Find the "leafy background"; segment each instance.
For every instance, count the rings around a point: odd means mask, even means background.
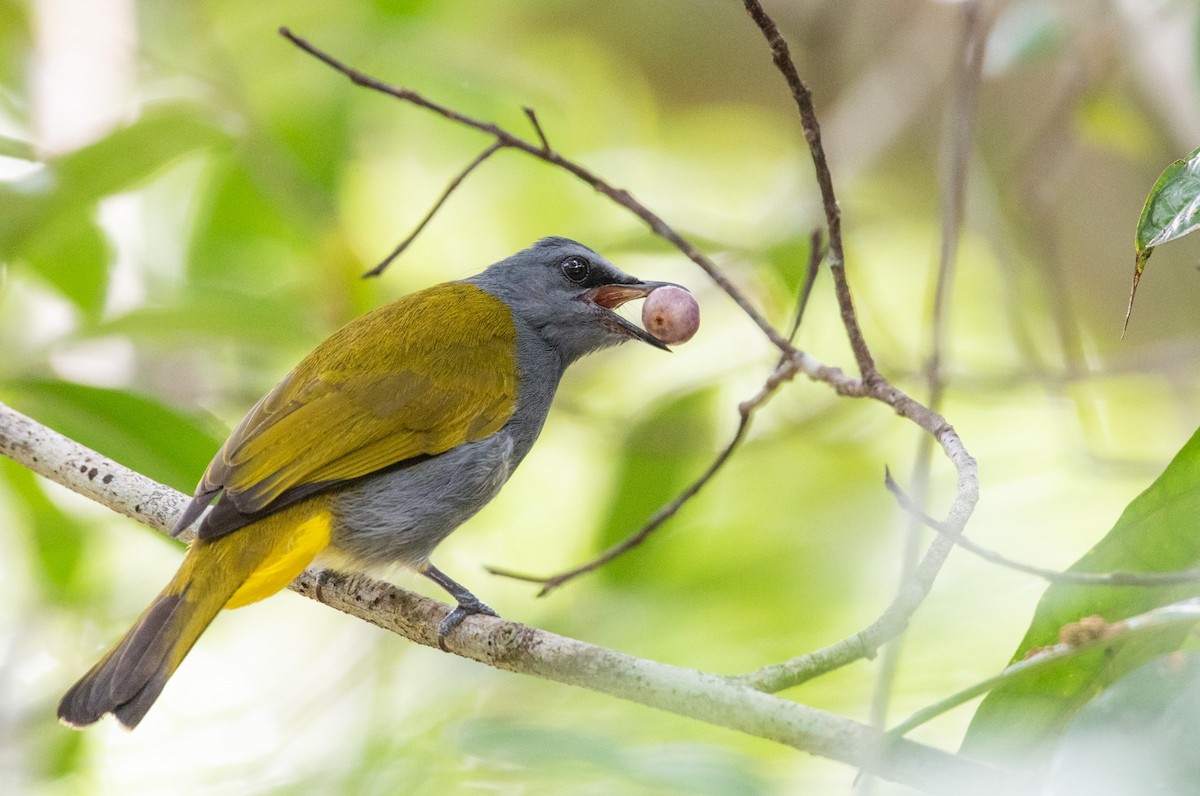
[[[357,278],[399,240],[486,140],[349,85],[275,35],[284,23],[367,71],[518,130],[532,105],[555,145],[645,201],[715,256],[775,321],[785,322],[820,208],[792,106],[757,34],[733,0],[475,3],[463,1],[99,3],[0,2],[0,400],[147,474],[188,492],[228,428],[298,358],[345,320],[406,291],[469,274],[548,233],[580,238],[635,274],[688,284],[704,305],[702,333],[671,356],[627,346],[581,363],[568,378],[541,442],[499,499],[440,548],[437,562],[509,617],[649,658],[735,673],[837,641],[872,619],[892,595],[905,522],[881,485],[884,466],[909,479],[917,433],[882,407],[837,399],[821,386],[793,384],[759,416],[750,440],[711,487],[640,552],[541,601],[528,586],[486,576],[483,565],[555,572],[633,529],[705,465],[774,361],[768,343],[696,270],[587,188],[511,152],[489,161],[382,280]],[[0,480],[0,792],[313,792],[774,793],[850,789],[853,771],[770,744],[582,692],[498,672],[406,643],[288,594],[220,618],[135,734],[107,725],[73,734],[52,721],[57,696],[133,619],[177,564],[175,545],[5,463]],[[1125,341],[1119,338],[1132,258],[1132,232],[1148,188],[1167,164],[1194,148],[1200,127],[1195,2],[1057,2],[1004,3],[989,43],[949,338],[947,414],[980,462],[984,497],[969,532],[980,542],[1044,566],[1065,567],[1095,544],[1198,426],[1197,242],[1158,250]],[[865,330],[885,373],[921,397],[953,57],[962,15],[955,4],[904,0],[770,3],[816,96],[845,218],[850,273]],[[907,635],[892,715],[897,718],[993,673],[1009,660],[1045,587],[1038,581],[956,554]],[[875,668],[864,662],[794,690],[797,700],[865,719]],[[799,343],[829,363],[851,363],[823,277]],[[954,749],[972,713],[962,708],[917,731],[916,739]],[[933,472],[935,508],[953,492],[953,472],[940,461]]]

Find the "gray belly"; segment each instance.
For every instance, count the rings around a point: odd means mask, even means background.
[[[348,559],[359,567],[370,568],[398,564],[421,568],[438,543],[495,497],[515,467],[512,435],[503,430],[484,439],[469,443],[415,465],[369,476],[337,495],[332,506],[335,519],[331,544],[335,557]]]

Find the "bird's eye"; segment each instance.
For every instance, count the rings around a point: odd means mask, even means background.
[[[582,283],[588,276],[590,271],[590,267],[587,261],[580,257],[576,256],[572,256],[563,260],[560,266],[562,273],[571,281],[575,283]]]

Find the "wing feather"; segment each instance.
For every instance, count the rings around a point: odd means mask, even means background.
[[[241,514],[262,516],[282,494],[321,483],[357,478],[417,457],[436,455],[471,440],[484,438],[502,427],[514,412],[518,374],[512,313],[504,303],[472,284],[447,283],[413,294],[355,320],[323,342],[249,412],[212,460],[197,490],[197,496],[223,489],[223,500],[232,500]]]

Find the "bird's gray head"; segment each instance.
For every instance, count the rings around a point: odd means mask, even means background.
[[[653,290],[668,283],[643,281],[624,273],[588,247],[566,238],[550,237],[491,266],[480,274],[468,280],[504,301],[512,308],[514,316],[530,326],[560,354],[564,367],[585,354],[632,339],[637,339],[667,351],[665,344],[612,310],[629,301],[644,297]]]

